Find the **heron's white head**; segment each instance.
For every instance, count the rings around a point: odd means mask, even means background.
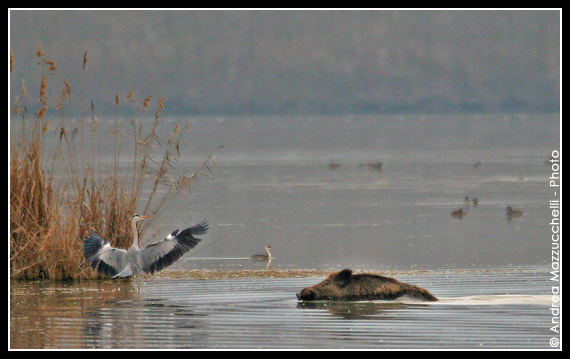
[[[132,221],[135,223],[143,220],[146,219],[150,218],[150,216],[146,216],[137,214],[135,213],[132,217]]]

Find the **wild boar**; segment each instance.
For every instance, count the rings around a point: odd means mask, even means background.
[[[305,288],[296,294],[298,300],[308,301],[315,300],[342,300],[346,301],[367,300],[393,300],[403,296],[426,301],[439,301],[427,290],[416,286],[401,282],[395,279],[373,274],[353,274],[351,269],[344,269],[344,270],[330,274],[328,278],[318,284]]]

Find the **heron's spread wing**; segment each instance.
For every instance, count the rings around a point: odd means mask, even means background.
[[[181,231],[177,229],[169,235],[163,240],[155,244],[150,245],[140,251],[140,259],[142,263],[142,268],[145,272],[153,274],[172,264],[188,251],[196,246],[202,240],[192,235],[203,234],[208,230],[208,222],[204,220],[200,223],[192,227],[187,228]]]
[[[93,269],[97,269],[99,273],[108,276],[114,276],[123,270],[126,264],[126,255],[127,251],[120,249],[111,247],[108,241],[103,240],[97,233],[92,233],[85,238],[83,245],[85,258],[90,264]]]

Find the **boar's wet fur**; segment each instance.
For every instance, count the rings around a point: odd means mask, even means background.
[[[427,290],[417,286],[401,282],[395,279],[373,274],[353,274],[351,269],[344,269],[344,270],[330,274],[328,278],[317,284],[303,289],[297,295],[297,299],[305,301],[316,300],[343,300],[347,301],[364,300],[393,300],[403,296],[426,301],[435,301],[439,300]]]

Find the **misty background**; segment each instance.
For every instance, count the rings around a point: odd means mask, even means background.
[[[552,338],[549,310],[553,259],[550,201],[561,195],[548,186],[554,149],[560,152],[561,10],[499,11],[47,11],[10,10],[10,47],[14,70],[9,74],[11,105],[19,94],[23,79],[29,92],[24,112],[11,116],[11,152],[32,122],[43,126],[46,178],[55,180],[45,192],[54,195],[73,188],[73,167],[85,168],[85,191],[130,190],[135,161],[143,158],[134,141],[171,147],[171,141],[146,141],[160,97],[167,97],[156,133],[164,140],[175,130],[184,129],[179,161],[163,166],[161,150],[144,159],[149,168],[169,169],[154,198],[159,200],[172,184],[172,175],[193,173],[210,154],[215,154],[216,168],[192,179],[191,193],[175,196],[158,213],[143,209],[155,183],[152,171],[137,201],[137,212],[154,216],[140,240],[146,245],[164,239],[164,235],[207,219],[211,226],[197,246],[168,269],[243,272],[244,278],[213,280],[172,280],[164,277],[132,283],[119,281],[68,281],[64,284],[11,281],[10,334],[14,347],[189,348],[300,348],[545,348]],[[323,279],[316,274],[308,278],[258,278],[248,269],[275,269],[286,275],[296,269],[337,271],[346,268],[385,274],[425,288],[451,305],[437,306],[357,302],[358,306],[307,307],[298,305],[294,293]],[[49,108],[45,121],[34,121],[42,75],[47,76]],[[64,79],[72,85],[72,104],[58,112],[55,107]],[[38,61],[35,44],[58,66],[55,74]],[[272,245],[272,262],[253,262],[251,255],[264,252],[265,245]],[[33,156],[20,156],[22,166],[38,168]],[[89,196],[101,211],[109,211],[98,196]],[[507,206],[523,211],[522,217],[510,218]],[[125,98],[132,88],[138,103],[127,104]],[[152,100],[146,113],[140,104],[150,95]],[[84,51],[89,52],[86,70],[82,70]],[[121,105],[114,109],[115,94],[120,95]],[[71,135],[62,140],[64,124]],[[87,107],[93,98],[94,117]]]
[[[56,65],[58,77],[70,82],[75,93],[84,82],[86,98],[94,100],[97,111],[104,112],[111,108],[117,92],[123,100],[131,88],[140,100],[147,96],[167,97],[166,110],[172,113],[204,114],[221,113],[326,113],[420,111],[425,112],[460,111],[559,111],[560,53],[560,16],[559,11],[200,11],[43,11],[11,10],[10,15],[10,49],[13,53],[14,66],[11,78],[13,88],[18,89],[23,78],[33,96],[39,91],[38,58],[34,55],[36,43]],[[83,54],[88,51],[87,70],[82,72]]]

